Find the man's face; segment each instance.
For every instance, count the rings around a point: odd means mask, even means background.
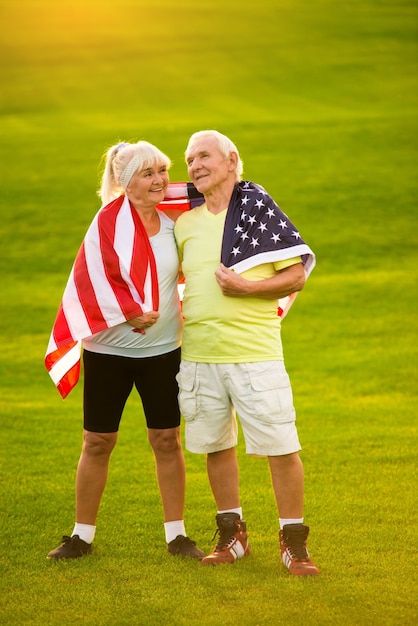
[[[204,194],[212,193],[218,188],[222,189],[225,184],[235,179],[235,168],[234,159],[230,157],[225,157],[219,149],[216,139],[212,137],[202,137],[197,139],[193,143],[188,149],[186,159],[189,177],[199,191]]]

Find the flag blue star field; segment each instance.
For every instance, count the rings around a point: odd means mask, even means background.
[[[227,267],[240,273],[263,263],[268,263],[280,261],[295,257],[301,256],[307,278],[315,265],[315,255],[302,238],[299,232],[287,216],[261,186],[249,181],[241,181],[235,187],[230,201],[226,218],[222,245],[221,262]]]
[[[235,185],[228,209],[224,229],[221,254],[221,262],[227,267],[240,273],[264,263],[273,263],[301,256],[306,279],[315,266],[315,255],[305,242],[296,228],[262,186],[249,181],[241,181]],[[204,203],[204,196],[190,183],[171,183],[164,202],[159,205],[160,209],[171,208],[183,210],[190,210]],[[284,319],[298,293],[279,299],[278,314]]]

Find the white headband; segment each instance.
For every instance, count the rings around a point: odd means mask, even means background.
[[[131,179],[134,174],[139,168],[139,158],[135,155],[129,162],[123,171],[120,177],[120,183],[122,187],[126,190],[127,187]]]

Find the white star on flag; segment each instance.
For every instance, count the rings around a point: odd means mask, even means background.
[[[300,258],[307,278],[315,265],[315,255],[302,238],[298,230],[269,194],[258,184],[247,181],[241,181],[236,184],[228,206],[223,235],[221,261],[225,266],[239,273],[266,263],[276,263],[290,259]],[[295,293],[287,297],[279,300],[278,312],[282,317],[286,314],[295,298]]]

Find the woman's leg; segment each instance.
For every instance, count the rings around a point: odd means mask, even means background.
[[[76,522],[84,524],[95,525],[101,499],[107,480],[110,456],[117,440],[118,433],[97,433],[84,430],[84,438],[82,452],[79,460],[76,479]]]
[[[165,522],[179,520],[183,520],[184,513],[185,493],[185,465],[180,436],[180,426],[175,428],[161,429],[148,428],[148,438],[153,450],[155,460],[157,477],[161,496]]]

